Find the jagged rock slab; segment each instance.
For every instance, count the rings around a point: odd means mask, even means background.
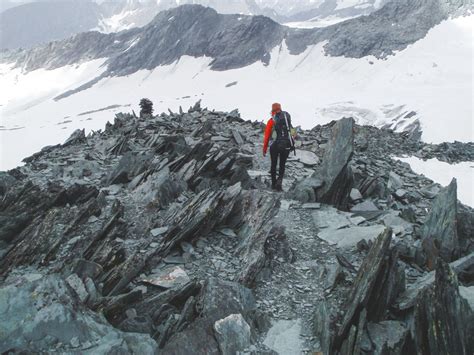
[[[431,287],[435,281],[435,271],[430,272],[421,278],[417,280],[417,282],[406,289],[398,298],[394,305],[397,309],[401,310],[405,310],[413,307],[414,306],[419,295],[421,293],[425,290]],[[473,269],[474,263],[474,252],[468,255],[451,263],[450,262],[450,266],[455,273],[459,274]],[[471,273],[472,276],[472,270]]]
[[[416,303],[414,311],[414,340],[418,353],[439,355],[444,354],[459,354],[466,355],[471,354],[474,349],[474,339],[472,336],[474,328],[474,313],[466,300],[460,296],[458,281],[456,275],[447,263],[439,260],[436,269],[434,286],[423,291]]]
[[[372,226],[354,226],[347,228],[337,229],[339,230],[327,229],[322,231],[317,234],[319,238],[327,242],[332,245],[336,245],[341,248],[346,248],[355,246],[358,242],[365,239],[366,241],[373,240],[378,236],[384,231],[385,227],[381,225],[374,225]]]
[[[423,246],[427,259],[427,266],[432,270],[438,254],[447,262],[455,260],[459,255],[459,242],[457,232],[457,184],[454,178],[448,187],[442,189],[433,202],[431,211],[426,221],[420,230],[420,235],[423,241]]]
[[[71,293],[63,280],[56,275],[40,276],[33,281],[14,277],[0,288],[0,330],[1,334],[0,351],[4,352],[15,349],[19,351],[48,352],[52,349],[59,352],[79,352],[91,354],[109,354],[115,351],[127,353],[154,354],[157,348],[155,341],[148,335],[122,332],[109,325],[105,319],[80,305],[75,295]]]
[[[303,202],[315,201],[330,204],[342,209],[346,209],[348,203],[353,181],[352,173],[348,166],[349,161],[353,153],[353,143],[354,137],[353,130],[354,120],[351,118],[343,118],[335,123],[332,129],[332,136],[326,147],[322,163],[313,176],[298,183],[295,187],[295,194],[296,198]]]
[[[405,287],[404,273],[398,266],[398,260],[396,254],[390,250],[391,230],[387,227],[374,243],[359,270],[346,305],[345,314],[333,342],[333,350],[340,351],[343,355],[345,349],[353,349],[356,339],[360,336],[366,321],[371,322],[378,322],[383,320],[388,309],[399,293],[404,291]]]
[[[354,120],[351,118],[343,118],[335,123],[332,130],[332,136],[326,148],[322,163],[320,167],[317,171],[318,177],[325,183],[316,193],[316,200],[325,203],[334,205],[339,208],[345,209],[348,202],[353,180],[351,171],[348,167],[348,163],[353,153],[353,144],[354,136],[353,132]]]
[[[332,345],[332,340],[331,325],[330,314],[328,309],[328,305],[326,300],[322,300],[316,305],[313,317],[312,324],[313,325],[312,330],[314,335],[318,338],[323,355],[328,355],[332,353],[331,347]]]
[[[284,231],[280,228],[274,228],[273,223],[269,223],[278,212],[279,206],[279,200],[273,196],[252,193],[247,195],[243,200],[239,210],[235,217],[243,221],[244,225],[240,230],[244,231],[238,234],[243,238],[237,251],[237,254],[241,260],[243,267],[237,278],[239,282],[247,286],[251,286],[268,260],[269,256],[268,252],[269,240],[281,240],[283,243],[285,239]]]

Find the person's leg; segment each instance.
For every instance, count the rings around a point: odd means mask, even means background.
[[[277,144],[273,143],[270,147],[271,168],[270,170],[272,182],[272,189],[275,189],[277,180],[276,173],[278,157],[278,153]]]
[[[286,149],[286,147],[281,147],[279,150],[279,172],[277,181],[276,186],[277,190],[282,191],[282,184],[284,176],[285,170],[286,161],[287,161],[289,154],[289,150]]]

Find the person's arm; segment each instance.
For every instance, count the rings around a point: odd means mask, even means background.
[[[273,126],[273,119],[270,119],[267,123],[265,130],[264,137],[263,154],[266,155],[270,138],[272,136]]]

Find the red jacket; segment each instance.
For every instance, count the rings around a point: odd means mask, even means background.
[[[273,126],[274,122],[273,118],[270,118],[268,121],[265,129],[264,138],[263,153],[266,154],[267,152],[269,141],[272,135],[273,131]]]

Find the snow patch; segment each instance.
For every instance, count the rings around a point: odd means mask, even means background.
[[[430,159],[425,161],[416,157],[404,157],[400,158],[395,158],[410,165],[413,171],[419,174],[421,174],[446,187],[451,182],[452,178],[456,178],[457,182],[457,188],[458,200],[467,205],[474,207],[474,162],[463,162],[456,164],[451,164],[434,159]]]

